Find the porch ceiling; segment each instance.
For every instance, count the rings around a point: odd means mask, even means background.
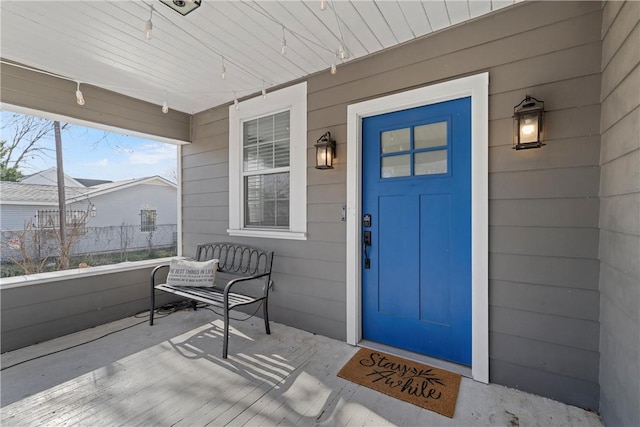
[[[510,5],[519,0],[436,0],[420,1],[398,0],[329,0],[324,11],[319,0],[267,1],[225,1],[203,0],[201,7],[184,17],[155,0],[81,1],[13,1],[1,0],[1,57],[86,84],[90,84],[160,105],[166,100],[170,108],[189,113],[195,113],[256,92],[324,70],[328,73],[332,64],[344,62],[337,53],[342,42],[347,53],[346,62],[480,16]],[[150,6],[154,7],[152,40],[146,40],[144,32],[145,22],[150,18]],[[282,56],[283,27],[288,52]],[[226,74],[222,80],[223,57]]]

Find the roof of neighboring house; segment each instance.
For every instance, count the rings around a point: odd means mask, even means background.
[[[11,202],[14,204],[58,204],[58,191],[57,186],[53,185],[26,184],[19,182],[7,182],[3,181],[0,186],[0,200],[4,203]],[[75,198],[84,196],[92,190],[90,188],[78,187],[65,187],[65,194],[66,198]]]
[[[1,203],[22,204],[50,205],[58,203],[58,191],[56,185],[27,184],[20,182],[2,182],[0,186],[0,199]],[[74,202],[96,196],[142,184],[163,185],[176,188],[175,184],[159,176],[148,177],[130,180],[114,182],[107,182],[90,187],[65,187],[65,194],[67,202]]]
[[[56,186],[57,180],[57,170],[55,166],[50,168],[46,169],[23,177],[19,182],[26,184],[47,185],[51,185]],[[64,174],[65,184],[65,188],[72,187],[85,187],[85,185],[76,179]]]
[[[74,178],[76,181],[80,183],[86,187],[91,187],[102,184],[109,183],[113,182],[114,181],[106,180],[89,179],[81,178]]]

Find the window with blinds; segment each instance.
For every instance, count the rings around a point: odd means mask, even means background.
[[[243,122],[243,163],[244,197],[244,227],[289,229],[290,169],[290,111],[286,111]]]

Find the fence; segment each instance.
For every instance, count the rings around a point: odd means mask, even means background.
[[[118,226],[94,227],[85,227],[81,233],[68,237],[70,241],[70,257],[83,259],[90,265],[101,265],[120,262],[154,258],[158,256],[158,252],[162,251],[161,256],[174,255],[176,250],[177,238],[177,224],[157,225],[154,231],[142,232],[139,225],[122,224]],[[56,234],[57,230],[33,227],[21,230],[1,230],[1,259],[4,268],[9,264],[18,264],[28,260],[43,266],[49,266],[47,272],[51,270],[51,263],[55,263],[55,259],[59,253],[59,241]]]

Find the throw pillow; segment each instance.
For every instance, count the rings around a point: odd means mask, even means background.
[[[171,261],[166,283],[167,285],[176,286],[212,287],[214,286],[215,277],[219,262],[218,258],[203,262],[186,260],[180,260],[176,259]]]

